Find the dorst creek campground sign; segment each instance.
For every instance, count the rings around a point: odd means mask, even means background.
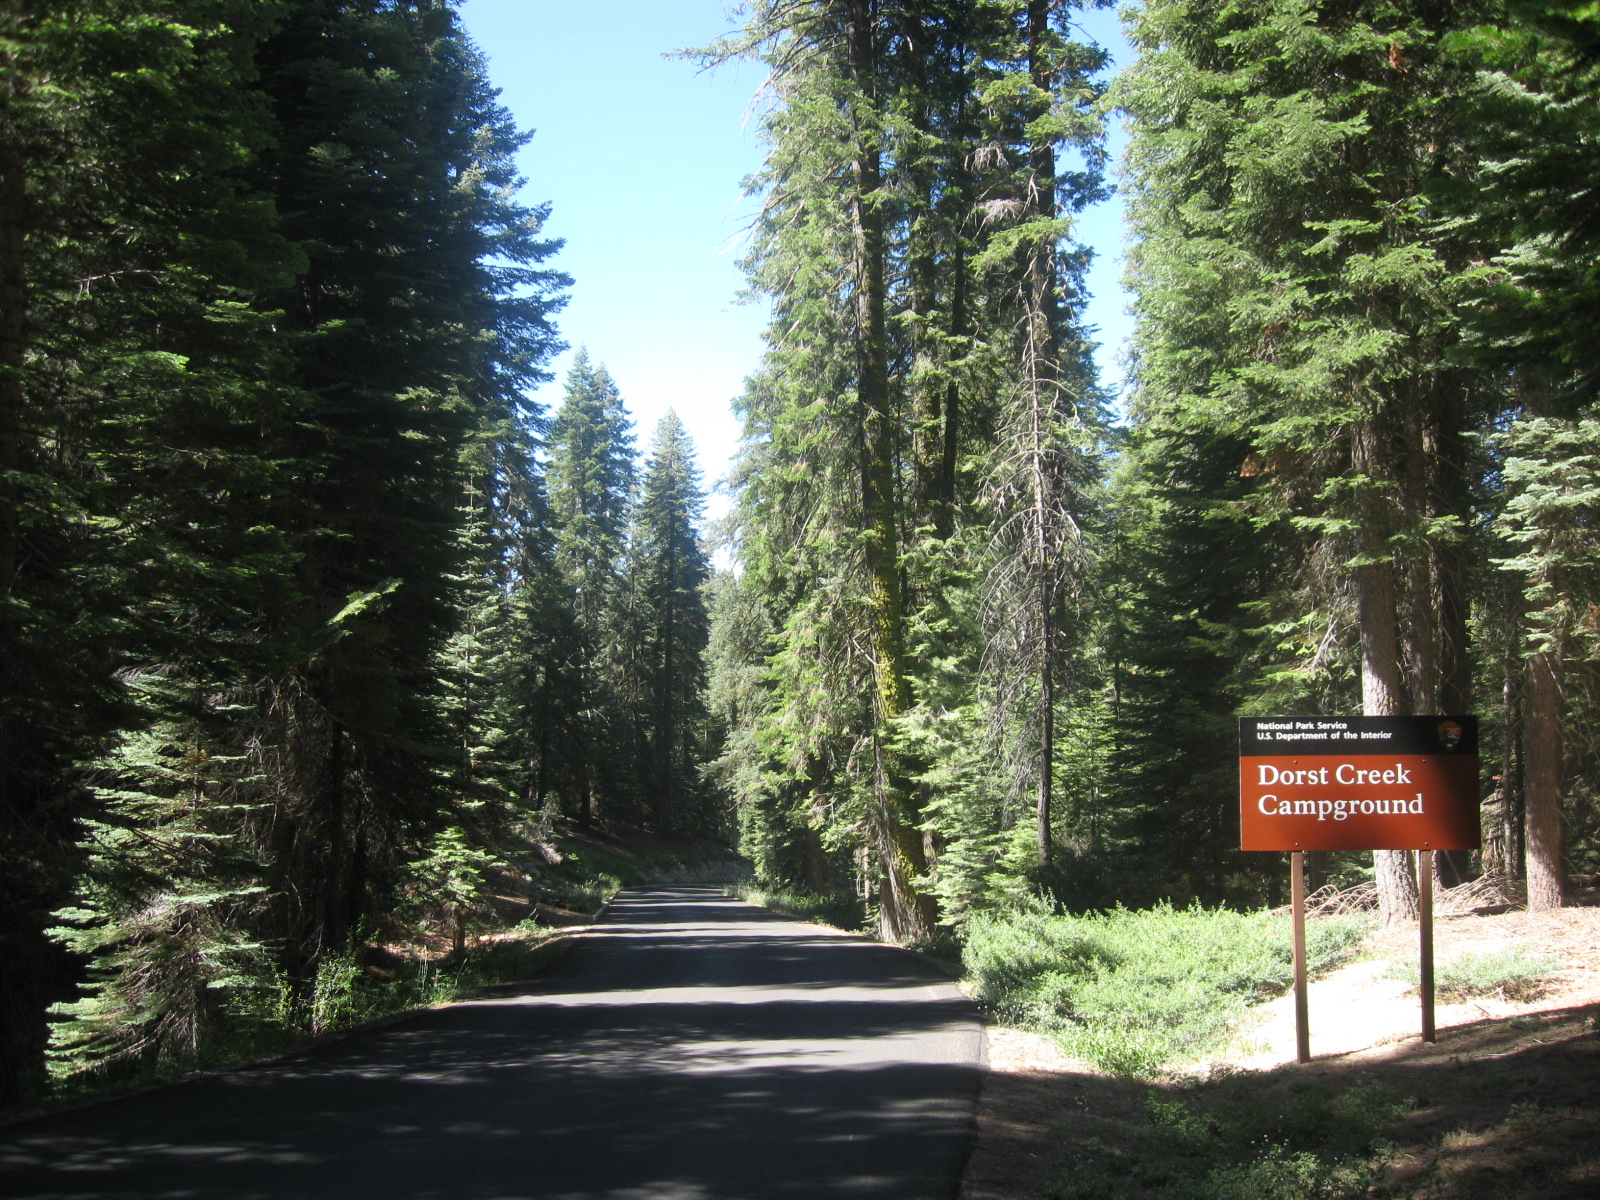
[[[1327,850],[1417,850],[1417,871],[1420,905],[1422,1032],[1424,1041],[1435,1041],[1432,938],[1433,851],[1474,849],[1480,845],[1477,719],[1470,716],[1357,717],[1248,717],[1239,718],[1241,849],[1290,852],[1294,940],[1298,1059],[1309,1062],[1309,1030],[1306,1007],[1304,852]]]
[[[1477,723],[1475,717],[1240,717],[1241,848],[1245,850],[1456,850],[1479,846]]]

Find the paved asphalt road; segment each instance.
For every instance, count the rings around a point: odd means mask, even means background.
[[[825,1200],[860,1197],[939,1200],[954,1196],[972,1126],[983,1042],[975,1014],[953,985],[913,955],[786,919],[701,887],[625,891],[599,924],[561,963],[534,980],[266,1066],[236,1071],[0,1130],[0,1195],[51,1198],[433,1200]]]

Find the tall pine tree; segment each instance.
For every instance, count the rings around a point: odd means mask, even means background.
[[[611,632],[618,607],[627,530],[636,482],[632,427],[617,387],[604,366],[594,366],[581,348],[566,378],[564,398],[553,419],[549,442],[549,508],[555,532],[554,557],[572,609],[571,642],[565,654],[565,687],[572,720],[566,757],[567,775],[559,787],[567,813],[589,822],[632,804],[623,750],[625,740],[617,722],[615,641]]]
[[[86,886],[113,913],[133,903],[95,866],[104,862],[147,895],[164,886],[158,867],[207,862],[218,830],[165,807],[187,788],[163,776],[185,774],[189,749],[164,749],[179,725],[195,734],[185,745],[213,747],[230,688],[264,663],[249,605],[280,590],[288,554],[261,501],[281,479],[273,434],[289,417],[282,360],[269,344],[273,318],[250,301],[287,279],[296,257],[273,227],[271,205],[250,178],[268,131],[253,83],[252,49],[278,16],[276,5],[88,0],[58,5],[8,5],[0,24],[0,476],[0,999],[0,1093],[8,1101],[37,1090],[42,1078],[46,1003],[67,997],[78,967],[45,937],[55,910]],[[142,819],[123,809],[120,793],[131,785],[176,832],[144,857],[117,854],[118,828]],[[156,941],[172,933],[177,900],[156,919]]]
[[[1360,668],[1360,694],[1341,701],[1375,715],[1466,710],[1470,701],[1467,539],[1471,530],[1467,431],[1498,403],[1491,384],[1446,362],[1460,332],[1452,295],[1476,250],[1472,243],[1435,228],[1426,196],[1434,181],[1460,170],[1466,72],[1438,52],[1439,25],[1469,18],[1460,6],[1248,4],[1226,8],[1175,0],[1147,5],[1134,25],[1141,61],[1121,84],[1120,100],[1134,119],[1129,161],[1134,228],[1142,239],[1131,261],[1139,314],[1138,404],[1149,419],[1233,433],[1251,447],[1242,466],[1276,483],[1277,518],[1317,532],[1321,551],[1302,566],[1334,632],[1349,631]],[[1375,859],[1385,919],[1415,914],[1416,885],[1403,854],[1380,851]]]
[[[637,776],[653,826],[663,832],[716,833],[719,823],[699,778],[706,744],[705,671],[704,657],[709,635],[709,620],[704,593],[710,565],[700,543],[699,528],[703,502],[692,442],[677,415],[669,409],[656,428],[631,529],[627,559],[628,611],[625,636],[632,645],[622,688],[639,731]]]

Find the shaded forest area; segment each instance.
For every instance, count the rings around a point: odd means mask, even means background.
[[[461,942],[487,919],[494,881],[565,826],[735,839],[762,882],[852,906],[891,940],[915,942],[1043,896],[1074,911],[1190,900],[1246,908],[1277,901],[1282,862],[1237,851],[1235,714],[1478,712],[1485,727],[1484,851],[1445,872],[1523,882],[1530,907],[1559,906],[1572,879],[1600,869],[1596,684],[1600,227],[1600,24],[1587,4],[1148,0],[1127,17],[1140,58],[1113,79],[1060,0],[756,0],[702,62],[762,61],[766,163],[746,270],[774,311],[766,355],[738,404],[747,427],[725,539],[734,567],[712,577],[692,446],[670,417],[640,464],[621,395],[603,368],[580,355],[554,414],[526,399],[556,351],[562,288],[540,208],[517,199],[515,130],[449,4],[417,0],[71,0],[6,5],[0,28],[0,1085],[7,1102],[40,1094],[48,1072],[184,1054],[249,1022],[294,1022],[396,915]],[[1136,334],[1123,410],[1095,379],[1084,299],[1074,215],[1106,193],[1106,114],[1125,112]],[[1407,856],[1338,854],[1313,866],[1328,883],[1372,883],[1389,920],[1415,910]]]
[[[642,464],[616,384],[580,354],[553,415],[524,398],[560,345],[553,321],[567,279],[551,267],[541,208],[520,202],[512,155],[527,141],[500,106],[451,6],[430,3],[89,0],[5,7],[0,23],[6,97],[0,128],[4,528],[0,528],[1,761],[0,1089],[8,1101],[40,1093],[48,1057],[57,1073],[183,1056],[255,1024],[316,1027],[325,996],[344,987],[354,953],[395,921],[455,939],[483,921],[498,878],[548,840],[553,823],[626,822],[665,834],[721,832],[721,817],[695,772],[708,732],[700,705],[707,565],[696,531],[702,497],[691,444],[675,417],[663,421]]]

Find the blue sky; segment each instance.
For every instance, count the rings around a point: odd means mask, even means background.
[[[642,450],[665,409],[674,407],[694,438],[708,486],[721,477],[740,433],[728,404],[760,361],[763,308],[738,302],[740,245],[752,206],[741,195],[741,181],[758,167],[762,154],[750,108],[764,76],[754,64],[703,72],[692,62],[664,59],[663,53],[710,42],[731,27],[725,0],[465,0],[459,6],[468,31],[488,58],[490,79],[520,126],[536,133],[520,159],[527,202],[551,201],[547,233],[567,242],[555,263],[575,279],[568,305],[557,319],[565,340],[608,365],[636,421]],[[1101,369],[1113,379],[1116,347],[1127,329],[1120,289],[1120,206],[1112,202],[1085,216],[1080,234],[1097,249],[1090,320],[1102,329]],[[1123,58],[1127,52],[1112,12],[1087,14],[1083,26]],[[556,380],[537,394],[551,410],[558,404],[571,350],[554,362]],[[725,506],[713,497],[713,515]]]

